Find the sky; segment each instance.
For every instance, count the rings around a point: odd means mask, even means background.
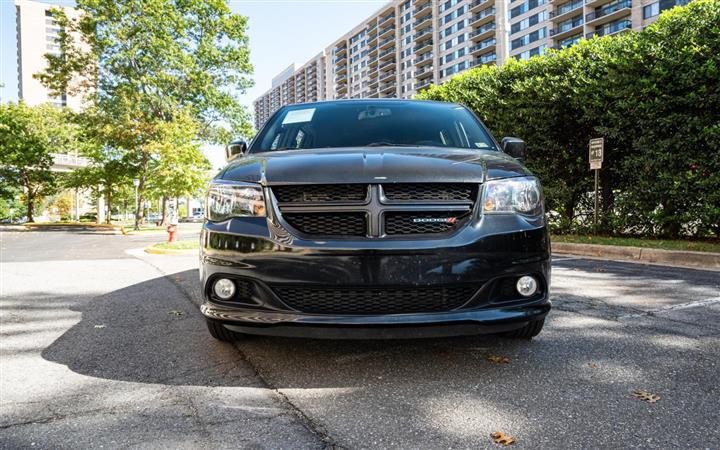
[[[385,4],[388,0],[228,0],[232,10],[249,18],[249,32],[251,59],[254,69],[253,78],[256,84],[241,97],[242,103],[252,111],[252,101],[271,87],[271,79],[293,62],[301,65],[307,61]],[[18,101],[15,9],[14,0],[0,0],[0,85],[0,102]],[[206,148],[205,152],[215,167],[222,165],[222,148]],[[73,1],[56,0],[43,3],[74,5]]]
[[[272,78],[293,62],[303,64],[382,6],[388,0],[228,0],[231,10],[249,17],[249,37],[255,84],[241,99],[250,108],[254,99],[270,88]],[[17,101],[17,78],[15,12],[14,0],[0,0],[0,82],[6,86],[0,89],[0,101]],[[71,5],[75,2],[58,0],[43,3]]]

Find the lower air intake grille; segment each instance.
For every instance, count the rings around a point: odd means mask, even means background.
[[[284,203],[313,203],[336,202],[361,202],[367,199],[368,187],[366,184],[339,184],[335,185],[304,185],[276,186],[271,189],[279,202]]]
[[[465,211],[454,212],[450,211],[442,212],[398,212],[386,213],[385,218],[385,234],[390,235],[436,234],[450,232],[456,229],[464,220],[463,216],[469,214]]]
[[[283,216],[288,223],[300,232],[310,235],[325,236],[366,236],[367,232],[366,217],[365,213],[361,212],[359,213],[285,213]]]
[[[393,201],[465,201],[469,202],[474,200],[474,193],[475,185],[459,183],[451,184],[446,183],[438,184],[429,183],[425,184],[410,183],[406,184],[383,184],[382,187],[386,199]]]
[[[454,286],[450,287],[404,288],[312,288],[290,287],[274,287],[274,290],[281,300],[293,309],[306,313],[329,314],[389,314],[443,312],[458,308],[465,304],[478,288],[474,286]]]

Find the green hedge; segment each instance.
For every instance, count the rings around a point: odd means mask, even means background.
[[[677,7],[662,14],[657,22],[641,32],[632,32],[614,37],[583,40],[572,47],[522,61],[512,60],[500,67],[486,66],[471,70],[419,94],[416,98],[458,102],[475,110],[496,136],[519,136],[528,142],[527,164],[543,181],[553,226],[559,232],[586,231],[591,222],[593,177],[588,161],[588,140],[595,137],[605,137],[605,160],[601,174],[602,232],[619,234],[679,236],[683,235],[704,236],[720,234],[720,0],[696,0],[684,7]]]

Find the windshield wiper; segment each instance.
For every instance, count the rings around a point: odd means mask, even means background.
[[[405,144],[386,142],[380,141],[382,142],[375,142],[368,144],[364,145],[367,147],[419,147],[423,147],[423,145],[409,144]]]

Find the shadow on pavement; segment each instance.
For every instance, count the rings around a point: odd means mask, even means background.
[[[216,341],[209,336],[198,311],[175,285],[164,276],[121,289],[77,304],[69,309],[82,312],[82,320],[71,328],[42,352],[42,357],[50,361],[65,365],[75,372],[90,376],[116,380],[174,385],[221,386],[260,386],[252,373],[229,346]],[[197,276],[197,271],[191,270],[173,275],[177,277]]]
[[[229,345],[215,341],[207,334],[198,311],[166,276],[141,283],[78,304],[71,309],[82,312],[82,319],[42,352],[42,357],[84,375],[105,379],[170,385],[260,387],[256,372],[272,386],[284,391],[291,402],[350,446],[375,443],[381,446],[428,447],[473,447],[489,445],[487,437],[492,431],[505,431],[533,447],[648,446],[667,447],[678,445],[701,447],[716,444],[717,409],[719,374],[712,368],[707,349],[698,340],[647,327],[563,311],[554,311],[543,334],[531,342],[508,340],[491,336],[420,340],[378,341],[338,341],[253,337],[239,343],[240,355]],[[653,407],[630,396],[634,390],[647,390],[662,394],[662,403]],[[510,364],[494,364],[486,359],[490,355],[508,356]],[[195,270],[172,274],[176,281],[198,276]]]

